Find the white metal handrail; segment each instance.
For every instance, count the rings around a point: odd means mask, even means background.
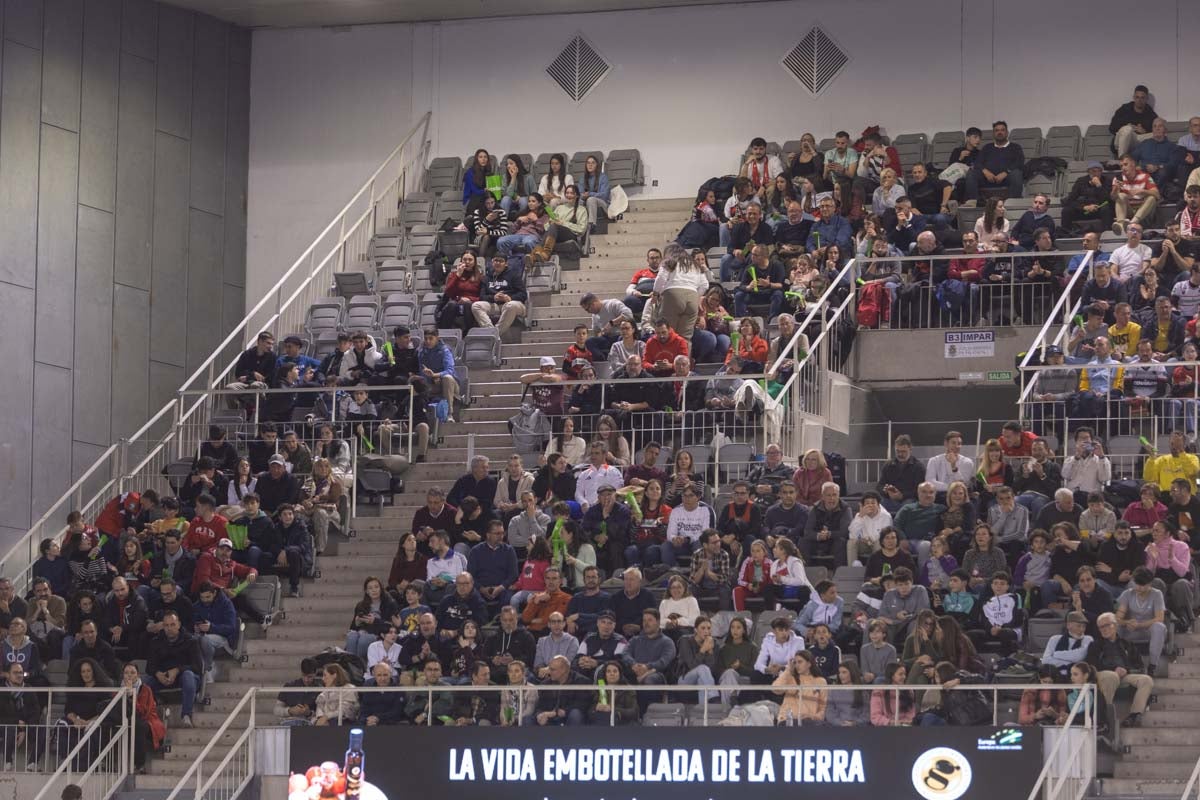
[[[206,782],[203,777],[203,764],[212,751],[219,743],[222,737],[242,712],[249,706],[249,716],[248,729],[253,729],[254,723],[255,700],[258,690],[252,686],[242,697],[216,731],[211,739],[200,752],[165,800],[177,800],[189,784],[195,783],[196,789],[193,800],[202,800],[203,790],[211,785],[212,779],[220,774],[221,769],[215,769]]]
[[[1071,737],[1065,734],[1073,728],[1076,717],[1082,713],[1085,723],[1092,731],[1091,743],[1095,749],[1096,722],[1092,711],[1096,708],[1097,686],[1088,686],[1085,691],[1080,691],[1061,729],[1064,735],[1060,736],[1044,760],[1044,764],[1033,787],[1026,800],[1036,800],[1044,785],[1046,789],[1046,800],[1058,800],[1065,783],[1070,777],[1069,775],[1059,776],[1057,785],[1051,773],[1066,742]],[[1088,787],[1089,781],[1082,781],[1075,798],[1082,798]],[[1073,755],[1077,755],[1082,739],[1075,742]]]
[[[263,330],[271,330],[278,338],[285,325],[299,328],[310,301],[327,295],[335,272],[354,269],[358,261],[365,259],[379,220],[386,226],[394,223],[403,196],[422,182],[429,149],[428,133],[432,112],[426,112],[341,210],[180,388],[180,392],[223,385],[240,352],[239,348]],[[42,539],[61,537],[68,511],[77,510],[92,520],[111,497],[131,486],[169,490],[162,470],[173,460],[188,455],[197,446],[212,409],[212,398],[204,393],[187,404],[182,394],[173,399],[130,437],[109,447],[98,460],[40,517],[0,561],[0,573],[13,579],[19,591],[24,592]],[[320,246],[336,230],[336,242],[318,262]],[[365,198],[368,209],[355,215],[351,213]],[[263,318],[262,313],[274,297],[274,308]],[[301,282],[293,289],[289,283],[298,277]],[[223,358],[228,362],[222,369],[217,366]]]
[[[79,783],[84,784],[115,746],[124,747],[117,762],[119,766],[115,775],[105,774],[109,780],[100,796],[101,800],[111,797],[121,786],[131,772],[133,726],[131,716],[136,713],[135,704],[128,696],[128,689],[115,690],[112,698],[101,713],[86,726],[80,739],[62,760],[55,771],[44,783],[33,800],[43,800],[57,793],[59,780],[77,774],[73,766],[81,750],[91,745],[93,739],[106,729],[104,725],[116,708],[120,717],[118,729],[80,775]],[[82,689],[89,692],[103,691],[103,689]]]
[[[1200,760],[1199,758],[1186,783],[1183,791],[1181,795],[1181,800],[1192,800],[1193,796],[1200,799]]]
[[[1095,251],[1086,251],[1085,257],[1064,288],[1061,295],[1042,326],[1034,340],[1027,350],[1019,365],[1021,373],[1021,390],[1018,400],[1018,406],[1022,405],[1032,390],[1033,381],[1025,382],[1025,371],[1034,354],[1039,350],[1043,351],[1047,346],[1060,344],[1069,329],[1072,320],[1078,312],[1082,298],[1075,301],[1063,315],[1063,323],[1052,341],[1046,340],[1050,328],[1057,318],[1060,311],[1069,303],[1075,287],[1082,275],[1090,274]]]

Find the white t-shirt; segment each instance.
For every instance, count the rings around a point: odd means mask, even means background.
[[[1144,244],[1140,244],[1135,248],[1131,248],[1126,244],[1114,250],[1110,257],[1110,263],[1118,269],[1118,279],[1123,282],[1129,281],[1140,274],[1144,263],[1152,258],[1152,253],[1149,247]]]
[[[1186,319],[1194,317],[1200,304],[1200,286],[1193,285],[1188,277],[1174,284],[1171,294],[1177,300],[1179,313]]]

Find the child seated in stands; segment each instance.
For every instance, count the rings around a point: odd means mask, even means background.
[[[812,653],[814,671],[830,682],[835,682],[838,674],[838,668],[841,662],[841,650],[834,642],[830,626],[824,623],[819,623],[810,629],[812,637],[808,649]]]
[[[935,594],[933,598],[934,608],[940,608],[942,614],[951,616],[958,620],[960,624],[966,625],[972,616],[977,600],[975,594],[969,590],[969,576],[965,570],[957,569],[951,573],[948,579],[948,591],[940,596]]]
[[[1049,537],[1045,531],[1037,529],[1030,536],[1030,550],[1019,559],[1014,574],[1014,581],[1026,594],[1028,608],[1033,611],[1040,607],[1041,587],[1051,576],[1051,554],[1048,549]]]
[[[886,622],[877,619],[871,621],[868,630],[868,640],[862,647],[859,654],[859,664],[862,671],[864,683],[882,683],[885,669],[890,664],[898,661],[898,655],[894,646],[887,641],[888,627]]]
[[[931,540],[930,557],[921,569],[920,584],[928,589],[931,595],[935,593],[944,594],[947,589],[950,575],[959,567],[957,560],[950,554],[948,544],[945,538],[941,536],[936,536]]]
[[[968,636],[977,649],[982,649],[983,645],[993,645],[1003,656],[1011,655],[1019,645],[1025,616],[1020,595],[1011,590],[1011,577],[1007,572],[999,571],[992,576],[990,584],[990,594],[981,597],[973,620],[969,623]]]

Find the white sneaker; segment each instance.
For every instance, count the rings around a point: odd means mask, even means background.
[[[861,560],[857,559],[856,559],[853,564],[854,567],[863,567]]]
[[[215,671],[210,669],[209,671],[205,672],[205,684],[211,684],[215,682]]]
[[[1125,223],[1121,221],[1114,221],[1112,228],[1112,232],[1116,234],[1121,236],[1125,235]]]
[[[180,718],[180,726],[184,728],[194,728],[193,723],[191,715],[182,715]]]

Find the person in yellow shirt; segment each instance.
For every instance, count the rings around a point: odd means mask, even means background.
[[[1138,344],[1141,338],[1142,328],[1140,324],[1131,320],[1132,310],[1130,303],[1123,302],[1117,304],[1114,309],[1115,323],[1109,327],[1108,331],[1114,357],[1120,359],[1129,357],[1136,353]]]
[[[1200,459],[1196,455],[1185,451],[1185,439],[1182,431],[1176,430],[1171,433],[1169,440],[1170,453],[1157,455],[1153,450],[1145,462],[1143,478],[1146,482],[1155,483],[1163,493],[1170,491],[1172,482],[1177,479],[1184,479],[1194,486],[1200,471]]]

